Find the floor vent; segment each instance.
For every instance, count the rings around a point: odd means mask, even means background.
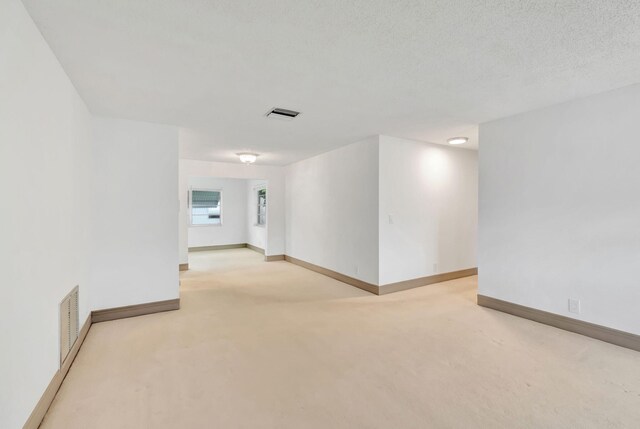
[[[78,297],[78,285],[61,301],[59,310],[60,318],[60,364],[62,365],[78,337],[79,331]]]

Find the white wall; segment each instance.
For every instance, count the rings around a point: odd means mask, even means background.
[[[192,226],[188,227],[188,247],[195,247],[247,243],[247,180],[206,177],[190,177],[188,180],[190,188],[220,190],[222,194],[222,221],[221,225]]]
[[[287,166],[286,249],[288,255],[373,284],[378,284],[378,138],[375,137],[308,159]]]
[[[287,209],[286,250],[289,255],[370,283],[381,285],[442,273],[476,267],[477,210],[478,188],[477,152],[385,136],[378,136],[287,166]]]
[[[212,162],[181,159],[179,163],[179,185],[180,215],[178,224],[179,230],[179,237],[180,263],[188,263],[188,226],[189,222],[188,215],[187,198],[189,177],[218,177],[248,179],[262,179],[268,182],[268,200],[267,212],[268,224],[266,230],[266,240],[265,251],[267,255],[280,255],[285,253],[285,209],[284,196],[285,190],[284,171],[283,167]]]
[[[77,284],[80,288],[80,320],[84,323],[89,313],[89,299],[87,257],[89,235],[88,214],[89,208],[91,123],[90,114],[20,2],[16,0],[0,1],[0,194],[3,200],[0,215],[0,266],[3,309],[0,317],[0,428],[12,429],[22,427],[59,366],[59,302]]]
[[[92,297],[92,309],[102,309],[178,298],[178,233],[176,226],[178,219],[178,130],[174,127],[122,120],[96,118],[93,122],[94,150],[95,161],[93,170],[94,176],[92,224],[93,233],[91,271]]]
[[[607,93],[481,125],[480,130],[480,176],[479,293],[504,300],[630,332],[640,335],[640,289],[637,270],[640,265],[640,147],[638,135],[638,119],[640,115],[640,84]],[[582,313],[578,315],[568,312],[568,298],[581,299]]]
[[[478,183],[477,155],[476,151],[385,136],[380,136],[379,213],[380,284],[384,284],[476,267]]]
[[[258,190],[263,188],[268,188],[267,182],[263,180],[247,180],[247,201],[246,205],[247,213],[247,243],[260,248],[264,249],[266,244],[266,226],[257,226],[257,207],[258,203],[257,198],[257,194]],[[269,190],[267,189],[267,207],[269,204]]]

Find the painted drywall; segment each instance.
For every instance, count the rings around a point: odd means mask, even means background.
[[[640,262],[640,200],[637,195],[640,184],[640,149],[637,132],[640,109],[640,84],[486,124],[480,126],[479,271],[479,293],[492,297],[633,333],[640,334],[640,290],[637,273]],[[581,300],[581,315],[568,312],[568,298]]]
[[[264,249],[266,244],[266,238],[267,226],[265,225],[261,226],[257,224],[258,202],[258,198],[257,194],[258,190],[269,188],[267,182],[263,180],[247,180],[247,200],[246,204],[247,214],[247,222],[246,226],[247,234],[247,243],[262,249]],[[269,190],[267,189],[267,207],[269,204]]]
[[[478,183],[477,151],[451,147],[380,135],[379,217],[380,285],[476,267]]]
[[[190,177],[188,180],[190,189],[201,189],[218,190],[222,192],[222,221],[221,225],[189,226],[188,231],[188,247],[195,247],[247,243],[247,180],[206,177]]]
[[[378,169],[378,137],[373,137],[315,157],[294,163],[286,167],[286,250],[288,255],[373,284],[378,284]]]
[[[283,168],[275,166],[263,166],[258,164],[250,165],[201,161],[183,159],[179,160],[179,190],[178,195],[180,202],[180,209],[178,225],[179,233],[179,249],[180,263],[188,263],[188,199],[189,177],[218,177],[248,179],[261,179],[267,181],[269,185],[269,200],[267,210],[268,225],[266,231],[265,251],[267,255],[280,255],[285,253],[285,177]]]
[[[93,198],[92,213],[91,297],[92,309],[102,309],[178,298],[178,232],[176,228],[178,220],[178,131],[175,127],[115,119],[95,118],[93,124],[94,183],[92,193]]]
[[[79,316],[82,324],[89,314],[88,264],[89,236],[88,214],[89,210],[91,125],[89,112],[20,2],[16,0],[0,1],[0,191],[3,200],[0,218],[0,264],[3,309],[0,313],[0,423],[0,428],[21,428],[59,367],[59,303],[74,286],[79,285]]]

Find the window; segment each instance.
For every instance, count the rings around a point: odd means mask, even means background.
[[[210,225],[221,225],[222,221],[221,210],[221,190],[203,190],[191,189],[191,225],[197,226]]]
[[[262,226],[266,225],[266,189],[258,189],[257,196],[257,225]]]

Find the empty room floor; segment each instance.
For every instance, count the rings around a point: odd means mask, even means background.
[[[181,275],[181,310],[94,324],[41,427],[45,429],[130,428],[486,428],[582,428],[637,427],[640,420],[640,353],[477,306],[475,300],[477,277],[470,277],[379,297],[283,261],[264,263],[260,254],[247,249],[190,253],[191,270]]]

